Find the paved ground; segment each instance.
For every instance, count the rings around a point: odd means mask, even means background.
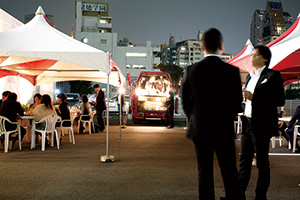
[[[153,124],[140,126],[129,126],[122,130],[122,139],[120,139],[120,131],[117,126],[110,126],[110,154],[115,156],[116,160],[114,163],[100,163],[100,156],[106,154],[105,133],[75,135],[76,145],[68,144],[68,136],[64,136],[60,150],[48,147],[45,152],[41,152],[39,143],[36,149],[30,150],[28,143],[23,144],[23,151],[18,151],[16,145],[13,151],[6,154],[0,152],[0,173],[1,185],[0,200],[9,199],[17,200],[22,199],[80,199],[119,200],[197,200],[197,177],[196,161],[192,142],[186,139],[183,127],[172,129]],[[285,147],[278,147],[271,150],[270,158],[272,171],[272,181],[268,195],[270,200],[300,200],[300,156],[289,153]],[[216,199],[224,195],[219,169],[215,166],[215,185]],[[256,168],[254,167],[247,195],[250,200],[254,198],[254,187],[256,179]],[[239,140],[236,140],[237,152],[239,154]]]

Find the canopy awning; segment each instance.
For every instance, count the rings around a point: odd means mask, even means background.
[[[120,81],[124,83],[125,79],[120,70],[110,57],[108,52],[104,52],[74,39],[62,33],[53,27],[48,21],[42,8],[40,6],[37,10],[36,15],[31,21],[24,25],[4,32],[0,32],[0,77],[10,75],[14,75],[24,77],[34,85],[38,85],[48,83],[62,81],[83,80],[107,83],[107,74],[111,73],[109,84],[120,86]]]

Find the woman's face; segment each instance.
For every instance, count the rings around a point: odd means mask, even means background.
[[[57,96],[56,103],[61,104],[62,103],[62,99],[58,97]]]
[[[40,100],[37,96],[34,98],[34,102],[37,104],[41,104],[41,98]]]

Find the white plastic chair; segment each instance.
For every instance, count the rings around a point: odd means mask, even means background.
[[[44,117],[38,122],[33,122],[33,128],[36,132],[40,132],[42,136],[41,149],[43,151],[45,151],[45,141],[47,133],[51,134],[50,139],[51,137],[51,142],[50,144],[52,148],[54,145],[54,134],[56,135],[57,147],[58,150],[59,148],[59,136],[57,131],[55,128],[56,123],[57,121],[61,121],[61,117],[57,115],[49,115]],[[35,132],[32,133],[31,149],[35,148]],[[36,126],[37,124],[41,124],[42,128],[43,129],[37,129]]]
[[[73,127],[73,122],[75,120],[71,118],[70,120],[62,120],[61,123],[60,127],[57,127],[57,128],[60,133],[59,135],[60,135],[64,136],[64,131],[67,130],[69,135],[69,139],[70,143],[76,144],[75,143],[75,141]],[[69,126],[63,126],[61,125],[65,122],[70,122],[71,125]]]
[[[21,151],[21,136],[20,123],[18,122],[12,122],[7,118],[3,116],[0,116],[0,137],[3,134],[5,138],[4,147],[4,152],[6,153],[8,152],[9,140],[9,136],[10,134],[18,132],[19,142],[19,148]],[[15,124],[16,125],[16,129],[8,131],[6,130],[5,125],[6,122],[11,124]]]
[[[85,126],[86,128],[86,124],[90,125],[89,126],[89,134],[91,134],[91,125],[92,125],[94,132],[95,130],[93,119],[95,114],[96,114],[96,110],[92,111],[89,115],[81,115],[78,121],[78,134],[80,130],[81,121],[84,128]],[[88,116],[90,117],[89,120],[83,120],[82,117],[84,116]]]
[[[293,141],[293,147],[292,152],[295,153],[296,145],[297,136],[300,136],[300,133],[298,132],[298,128],[300,128],[300,125],[296,125],[294,126]]]
[[[281,131],[278,131],[279,135],[279,146],[284,146],[285,144],[285,138],[282,136]],[[276,136],[273,136],[271,139],[272,148],[275,148],[276,144],[275,146],[276,139]]]

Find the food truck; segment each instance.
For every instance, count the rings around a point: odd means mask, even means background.
[[[137,122],[143,120],[166,120],[166,101],[169,96],[169,93],[172,88],[172,81],[169,73],[164,72],[150,71],[141,71],[134,85],[130,74],[127,74],[128,81],[129,85],[130,109],[131,110],[134,122]]]

